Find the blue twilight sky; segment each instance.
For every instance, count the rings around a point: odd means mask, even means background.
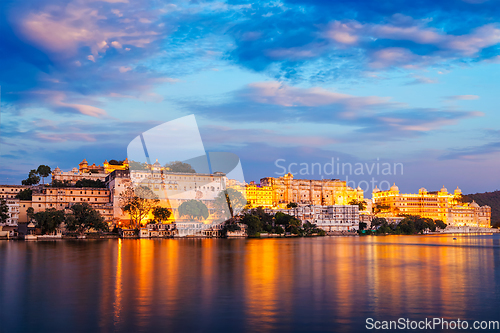
[[[42,163],[68,171],[85,158],[91,163],[101,164],[106,159],[125,159],[127,144],[142,132],[167,121],[191,114],[196,116],[205,150],[233,152],[240,157],[247,182],[290,169],[299,178],[341,178],[367,189],[367,184],[358,182],[396,182],[402,191],[415,192],[422,186],[430,190],[460,186],[465,193],[499,190],[500,132],[500,115],[497,111],[500,56],[500,1],[488,0],[347,1],[297,0],[266,2],[91,0],[60,1],[56,0],[5,0],[0,3],[0,22],[1,148],[0,183],[18,184],[32,168]],[[332,159],[336,163],[351,163],[353,170],[330,174]],[[396,173],[384,163],[404,165]]]

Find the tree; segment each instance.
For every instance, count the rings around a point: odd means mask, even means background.
[[[156,221],[157,219],[160,223],[163,221],[168,220],[168,219],[171,215],[171,210],[167,208],[158,206],[153,208],[152,212],[155,219]]]
[[[291,203],[288,203],[286,207],[289,209],[291,208],[295,208],[298,207],[298,204],[294,202],[289,202]]]
[[[6,223],[8,218],[10,217],[8,213],[9,212],[9,208],[7,205],[6,200],[1,199],[0,202],[0,223],[4,224],[5,223]]]
[[[55,208],[51,208],[44,211],[38,212],[33,215],[33,218],[36,222],[36,227],[41,229],[42,234],[49,234],[55,231],[58,226],[65,220],[65,216],[64,211],[60,210],[56,210]]]
[[[365,222],[359,222],[359,230],[363,231],[361,230],[363,230],[367,227],[367,223]]]
[[[105,188],[106,186],[104,182],[99,179],[94,180],[92,179],[84,178],[79,180],[75,183],[75,187],[82,187],[101,188]]]
[[[351,205],[358,205],[359,207],[359,211],[364,211],[366,208],[366,203],[364,201],[360,201],[356,199],[351,200],[348,204]]]
[[[371,225],[373,230],[373,227],[375,227],[383,225],[387,225],[387,222],[385,218],[382,218],[376,217],[372,220]]]
[[[20,200],[31,201],[32,199],[32,190],[30,189],[25,189],[20,191],[16,194],[16,198],[17,198]]]
[[[32,186],[38,184],[40,180],[40,178],[37,173],[37,170],[33,169],[29,172],[28,178],[24,180],[22,180],[22,185]]]
[[[67,180],[65,180],[61,181],[56,179],[53,179],[51,185],[53,187],[59,188],[64,187],[72,187],[71,182]]]
[[[32,207],[28,207],[27,210],[27,216],[29,220],[30,223],[34,218],[35,213],[34,212],[34,208]]]
[[[241,192],[235,189],[231,188],[227,188],[226,190],[220,192],[215,199],[213,203],[213,207],[225,220],[233,217],[243,210],[247,203],[246,199]]]
[[[145,163],[138,162],[131,160],[129,160],[129,170],[147,170],[147,164]]]
[[[44,186],[44,179],[52,174],[50,173],[52,172],[50,167],[46,165],[39,165],[39,166],[36,171],[39,176],[42,177],[42,183]]]
[[[274,229],[275,233],[278,234],[282,234],[286,231],[280,226],[276,226]]]
[[[246,214],[241,221],[243,223],[247,225],[247,232],[249,236],[253,236],[262,231],[262,222],[257,216]]]
[[[111,165],[123,165],[123,161],[118,161],[113,159],[109,161],[108,164]]]
[[[72,217],[67,219],[67,226],[68,230],[72,231],[76,231],[81,234],[90,230],[93,229],[97,231],[108,231],[108,225],[104,221],[104,219],[99,212],[95,210],[87,203],[79,203],[72,206],[71,205]]]
[[[179,161],[174,161],[165,165],[166,169],[170,172],[189,173],[194,173],[196,172],[192,167],[190,164],[181,162]]]
[[[447,223],[446,225],[442,220],[436,220],[434,221],[437,227],[441,229],[445,229],[447,227]]]
[[[150,188],[144,186],[140,186],[136,188],[129,186],[120,196],[119,200],[121,209],[125,212],[129,214],[131,221],[131,225],[136,228],[140,227],[142,222],[149,214],[155,207],[157,207],[160,201]]]
[[[207,219],[209,215],[209,212],[207,207],[203,202],[196,200],[189,200],[184,202],[180,205],[178,209],[180,217],[181,216],[187,216],[193,219]]]

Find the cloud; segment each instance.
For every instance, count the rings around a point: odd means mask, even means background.
[[[475,95],[454,95],[456,96],[451,96],[447,97],[447,99],[452,100],[476,100],[480,98],[479,96]]]
[[[339,3],[329,3],[322,1],[303,2],[288,0],[285,9],[272,8],[272,17],[258,17],[238,23],[226,33],[235,38],[235,48],[230,51],[230,58],[238,64],[259,72],[265,72],[276,78],[291,81],[324,81],[355,76],[365,71],[376,70],[410,69],[468,63],[494,58],[499,55],[500,29],[498,22],[500,15],[488,16],[495,6],[488,3],[479,5],[434,3],[424,0],[418,5],[419,9],[412,10],[399,0],[386,6],[375,6],[364,1]],[[467,20],[456,20],[455,17],[467,17]],[[265,12],[256,8],[255,14]],[[248,34],[255,37],[249,39]]]
[[[252,123],[257,121],[261,123],[298,124],[302,123],[307,127],[316,124],[330,124],[341,125],[348,129],[348,133],[336,138],[345,142],[350,141],[354,136],[357,141],[366,140],[373,140],[380,141],[407,138],[425,134],[457,123],[464,119],[484,116],[481,112],[431,108],[413,108],[407,105],[393,101],[389,98],[376,96],[357,96],[331,91],[321,88],[304,88],[292,87],[282,83],[272,81],[252,83],[233,93],[231,98],[225,103],[212,105],[204,105],[200,103],[184,102],[184,107],[191,111],[214,120],[218,119],[233,123]]]
[[[413,77],[413,80],[407,83],[406,84],[406,85],[423,84],[435,84],[439,82],[437,79],[435,79],[423,76],[415,75],[410,76]]]

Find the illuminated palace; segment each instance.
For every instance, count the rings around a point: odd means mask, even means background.
[[[335,179],[311,180],[303,179],[294,179],[290,173],[278,178],[270,177],[262,178],[259,185],[251,183],[246,186],[246,191],[247,201],[252,207],[285,208],[288,203],[292,203],[314,205],[346,205],[352,200],[363,200],[363,190],[360,188],[354,189],[346,185],[346,181]]]
[[[106,159],[102,166],[94,163],[90,166],[85,158],[80,164],[78,168],[74,168],[70,171],[64,172],[58,167],[55,168],[52,173],[52,180],[64,182],[69,182],[70,185],[75,185],[77,181],[83,179],[100,180],[104,182],[107,175],[116,170],[128,170],[129,166],[129,162],[127,158],[123,161],[110,160],[109,163]]]
[[[399,188],[394,184],[388,191],[381,191],[376,187],[373,191],[372,196],[373,204],[377,206],[382,210],[376,216],[383,217],[391,217],[403,215],[418,215],[424,217],[442,221],[452,226],[490,227],[491,213],[491,209],[488,205],[480,207],[477,203],[461,203],[460,199],[462,194],[458,186],[452,195],[444,186],[440,191],[429,192],[425,188],[421,188],[418,194],[406,194],[400,193]]]

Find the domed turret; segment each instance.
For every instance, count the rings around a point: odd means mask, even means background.
[[[460,190],[458,186],[457,187],[454,192],[454,194],[458,195],[456,194],[462,194],[461,188]]]
[[[399,191],[398,185],[397,187],[395,183],[394,182],[392,187],[391,185],[390,191],[397,192]]]
[[[372,192],[372,193],[376,193],[380,192],[380,188],[379,190],[377,185],[376,185]]]
[[[445,188],[444,184],[443,186],[440,191],[440,192],[445,193],[449,192],[448,191],[447,188]]]
[[[480,207],[474,200],[470,205],[470,207],[479,208]]]
[[[419,194],[423,194],[427,193],[427,190],[423,187],[419,189]]]

